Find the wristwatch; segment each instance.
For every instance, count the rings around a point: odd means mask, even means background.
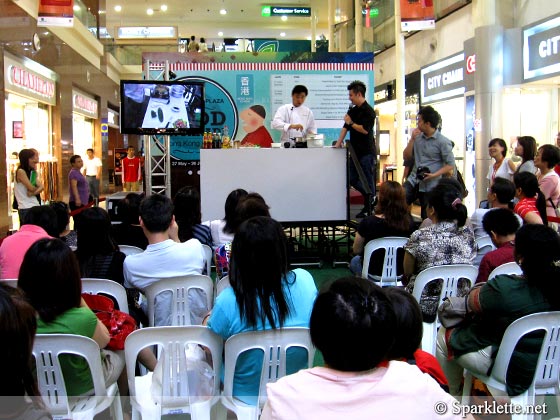
[[[354,125],[354,122],[352,122],[348,124],[350,127]]]

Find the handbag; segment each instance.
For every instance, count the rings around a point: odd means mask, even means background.
[[[114,309],[114,304],[113,300],[106,296],[87,293],[83,293],[82,297],[88,306],[95,314],[100,321],[105,325],[109,332],[110,336],[110,340],[106,348],[110,350],[123,350],[125,341],[129,334],[137,328],[135,320],[127,313]]]
[[[438,308],[438,318],[442,326],[447,329],[456,327],[471,320],[474,313],[468,308],[468,299],[471,292],[475,289],[482,287],[485,283],[478,283],[473,286],[465,296],[461,297],[452,296],[446,297]]]

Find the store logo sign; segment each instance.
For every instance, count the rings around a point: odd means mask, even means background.
[[[78,112],[92,118],[97,119],[98,117],[98,105],[97,101],[93,98],[91,98],[82,94],[74,92],[73,95],[73,108],[74,112]]]
[[[465,91],[464,53],[452,56],[421,69],[421,85],[422,103],[433,102],[463,95]]]
[[[9,67],[8,75],[9,73],[8,83],[14,86],[49,100],[49,102],[55,99],[55,83],[49,80],[45,79],[18,66],[13,65]]]
[[[469,56],[468,56],[466,60],[466,70],[467,74],[471,74],[475,72],[476,70],[476,55],[474,54]]]
[[[558,17],[523,30],[523,60],[524,80],[548,77],[552,75],[560,73],[560,15]]]

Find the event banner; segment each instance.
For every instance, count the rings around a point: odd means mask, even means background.
[[[401,31],[413,31],[431,29],[435,29],[435,18],[433,0],[400,0],[401,10]]]
[[[73,12],[74,0],[40,0],[39,3],[37,26],[52,26],[73,27]]]
[[[334,53],[278,52],[274,53],[192,53],[188,54],[174,53],[143,53],[143,62],[149,65],[151,78],[156,79],[162,72],[166,61],[178,80],[201,81],[205,83],[205,131],[227,130],[232,140],[242,140],[256,131],[267,130],[274,142],[280,142],[281,132],[273,129],[271,123],[278,107],[291,103],[291,90],[296,85],[305,85],[309,92],[305,104],[313,112],[319,134],[323,134],[325,146],[337,140],[343,124],[343,117],[348,110],[350,104],[347,87],[351,81],[360,80],[367,86],[366,99],[373,107],[374,80],[373,53]],[[202,136],[173,136],[171,140],[172,176],[173,191],[181,184],[199,185],[198,168]],[[256,125],[253,116],[256,111],[261,117]]]

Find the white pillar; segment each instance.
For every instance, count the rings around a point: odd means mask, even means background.
[[[395,45],[396,81],[397,122],[396,137],[396,148],[397,180],[402,179],[403,171],[403,166],[398,163],[402,161],[402,154],[407,140],[404,133],[405,121],[404,115],[405,111],[405,42],[404,35],[401,30],[401,19],[400,0],[395,0]]]
[[[355,52],[363,52],[363,33],[362,10],[362,0],[354,0],[354,6],[355,14],[354,18],[355,22]]]
[[[312,11],[311,22],[311,52],[316,52],[316,39],[317,19],[317,15],[316,11]]]

